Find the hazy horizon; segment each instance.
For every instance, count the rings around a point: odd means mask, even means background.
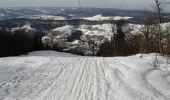
[[[122,9],[137,10],[152,9],[152,5],[154,4],[153,0],[143,0],[139,1],[133,0],[119,0],[121,1],[113,0],[104,0],[106,1],[100,0],[80,0],[81,6],[84,7],[101,8],[105,8]],[[79,3],[78,0],[48,0],[11,0],[0,0],[0,6],[1,8],[16,7],[79,7]],[[166,8],[166,11],[170,12],[170,8],[168,5]]]
[[[119,0],[121,1],[113,0],[104,0],[106,1],[100,0],[80,0],[81,4],[82,7],[86,7],[103,8],[107,8],[124,9],[147,9],[152,8],[150,7],[154,4],[153,0],[142,0],[138,1],[134,0]],[[79,7],[79,5],[78,0],[47,0],[49,1],[45,0],[7,0],[3,1],[5,0],[0,0],[1,4],[0,2],[0,7]],[[168,6],[167,9],[169,8]]]

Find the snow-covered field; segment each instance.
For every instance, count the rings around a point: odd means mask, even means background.
[[[167,61],[161,57],[158,57],[161,62],[157,64],[161,67],[155,68],[153,63],[154,59],[154,54],[143,55],[145,56],[142,59],[140,54],[135,56],[125,57],[109,57],[111,58],[85,57],[77,56],[70,54],[54,52],[55,51],[36,51],[38,52],[33,52],[26,56],[14,57],[0,58],[0,100],[170,100],[170,65],[165,63]]]

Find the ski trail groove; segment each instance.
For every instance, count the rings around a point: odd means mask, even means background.
[[[0,75],[4,75],[4,78],[0,76],[0,100],[61,100],[170,100],[170,83],[168,79],[170,74],[169,70],[165,72],[166,71],[157,70],[151,67],[147,67],[148,64],[143,62],[141,63],[146,66],[142,67],[135,64],[136,60],[124,58],[117,58],[109,57],[111,58],[89,57],[82,57],[79,56],[75,57],[42,57],[39,62],[35,62],[41,57],[31,57],[31,59],[25,57],[16,59],[15,63],[9,62],[12,64],[6,64],[7,61],[3,59],[3,60],[0,59]],[[9,61],[13,60],[10,57]],[[163,83],[164,87],[160,85]],[[131,64],[127,63],[131,61]],[[7,72],[10,75],[6,75]],[[159,81],[164,81],[160,83]]]

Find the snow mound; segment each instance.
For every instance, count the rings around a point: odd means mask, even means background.
[[[164,70],[154,67],[153,62],[154,54],[150,54],[146,55],[142,58],[137,57],[140,55],[128,57],[108,57],[110,58],[93,57],[70,56],[70,54],[54,52],[55,51],[38,51],[30,53],[26,56],[14,57],[0,58],[0,100],[81,100],[143,100],[170,100],[170,70]],[[160,55],[158,59],[162,59]],[[165,61],[161,63],[166,63]]]

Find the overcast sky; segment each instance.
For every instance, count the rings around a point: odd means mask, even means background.
[[[129,9],[144,9],[151,8],[152,3],[153,5],[153,0],[80,0],[82,7],[91,7],[108,8],[112,8]],[[55,7],[78,7],[78,0],[0,0],[0,7],[40,7],[45,6],[52,7],[50,6]],[[123,3],[121,2],[124,1]],[[170,8],[169,6],[168,8]]]

